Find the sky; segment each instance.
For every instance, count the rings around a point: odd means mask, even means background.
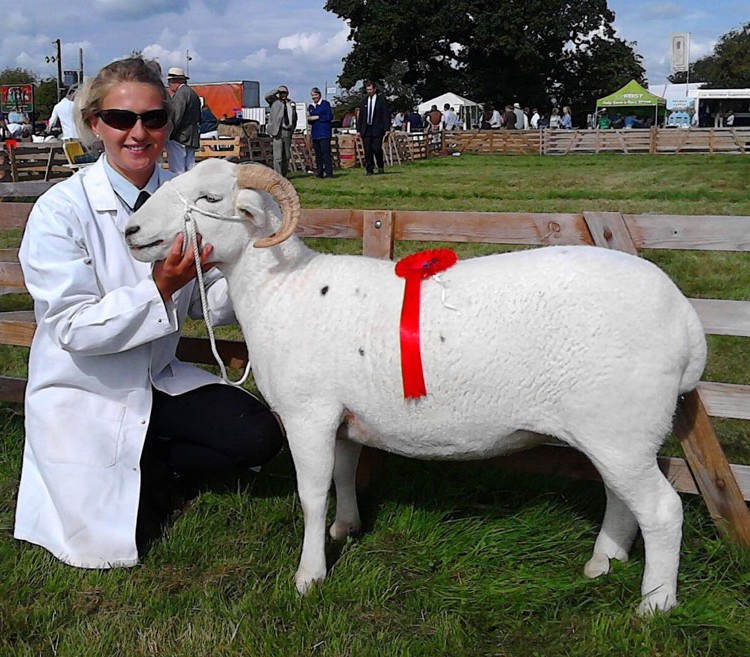
[[[350,50],[347,24],[323,9],[325,2],[314,0],[38,0],[31,2],[0,0],[1,29],[0,34],[0,70],[19,67],[31,70],[41,77],[57,77],[57,64],[44,62],[56,53],[55,39],[61,40],[63,69],[78,70],[81,51],[85,75],[92,75],[109,62],[137,50],[159,61],[164,70],[177,65],[187,70],[192,83],[241,80],[259,80],[262,96],[280,83],[288,85],[292,99],[308,101],[310,87],[317,86],[330,98],[342,66],[342,60]],[[636,50],[643,56],[649,84],[664,84],[669,71],[670,34],[676,32],[690,32],[690,61],[709,55],[720,36],[750,21],[749,0],[609,0],[609,7],[617,14],[614,25],[620,38],[637,43]]]

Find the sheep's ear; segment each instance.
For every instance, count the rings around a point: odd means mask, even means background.
[[[257,191],[248,189],[242,189],[238,192],[235,203],[237,208],[248,215],[248,219],[258,226],[263,225],[265,216],[265,207],[263,198]]]

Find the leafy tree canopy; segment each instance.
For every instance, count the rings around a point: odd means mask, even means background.
[[[750,22],[741,28],[733,30],[722,36],[714,48],[713,53],[696,61],[690,65],[690,82],[703,82],[706,88],[750,88]],[[674,83],[685,83],[688,76],[684,73],[673,74],[668,79]]]
[[[450,90],[480,102],[501,105],[516,101],[546,109],[553,102],[577,106],[581,109],[593,108],[596,99],[617,89],[632,79],[645,82],[641,60],[633,45],[615,37],[612,25],[614,17],[605,0],[507,0],[502,3],[488,3],[483,0],[451,0],[450,9],[436,6],[433,0],[327,0],[325,8],[350,23],[353,48],[345,60],[339,83],[349,90],[362,80],[370,78],[383,82],[386,92],[404,105],[411,105],[416,100],[429,98]],[[404,68],[398,82],[411,90],[408,94],[393,88],[388,82],[395,62]]]

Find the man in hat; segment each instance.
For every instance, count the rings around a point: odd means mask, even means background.
[[[192,168],[195,163],[195,151],[200,147],[200,135],[201,105],[199,96],[187,84],[188,78],[182,68],[176,67],[170,67],[167,75],[168,89],[171,96],[174,113],[173,122],[173,130],[166,144],[168,159],[169,170],[176,173],[181,173]]]
[[[272,138],[273,160],[273,166],[276,172],[284,176],[288,173],[293,134],[296,126],[297,120],[296,104],[289,97],[288,88],[284,85],[280,85],[265,95],[265,100],[270,106],[270,112],[266,128],[268,133]]]

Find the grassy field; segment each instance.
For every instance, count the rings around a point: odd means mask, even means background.
[[[685,524],[680,581],[681,606],[668,614],[642,620],[635,615],[644,563],[640,539],[626,564],[616,564],[611,576],[590,582],[581,575],[600,524],[604,501],[601,485],[505,473],[476,464],[423,463],[389,456],[380,480],[361,500],[366,531],[360,539],[329,545],[330,578],[307,598],[298,598],[292,582],[302,535],[301,513],[294,489],[293,467],[287,450],[260,472],[207,485],[179,514],[137,569],[84,572],[61,565],[44,551],[11,538],[23,438],[22,408],[6,403],[0,413],[0,656],[279,656],[553,656],[746,657],[750,652],[750,553],[721,541],[700,498],[685,496]],[[750,159],[737,156],[596,156],[555,157],[449,157],[397,167],[384,176],[364,177],[361,170],[345,171],[330,181],[299,175],[292,177],[306,207],[567,212],[615,210],[634,213],[750,215]],[[734,254],[650,252],[643,254],[667,270],[689,296],[750,299],[748,257]],[[712,339],[708,379],[750,383],[745,343],[741,338]],[[750,463],[750,437],[745,423],[721,422],[718,429],[732,461]],[[26,350],[0,347],[4,373],[24,374]],[[316,248],[356,253],[358,243],[315,240]],[[30,307],[24,295],[0,295],[0,310]],[[463,257],[499,249],[488,245],[463,245],[457,249]],[[20,235],[5,234],[1,246],[15,245]],[[415,248],[399,245],[399,254]]]

